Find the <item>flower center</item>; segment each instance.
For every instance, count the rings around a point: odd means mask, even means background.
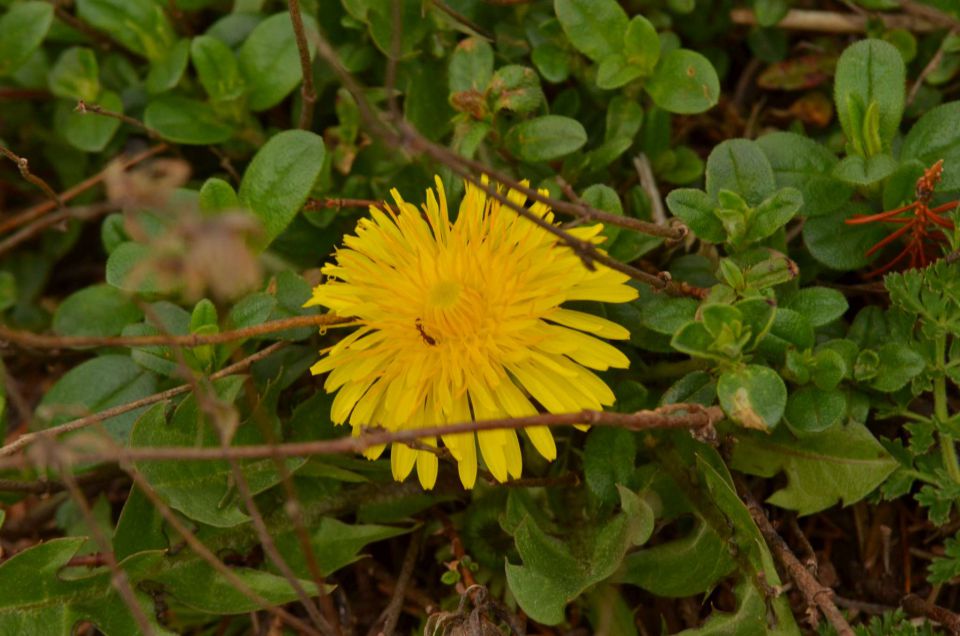
[[[429,302],[432,307],[436,309],[448,309],[454,306],[460,298],[463,287],[460,283],[453,281],[440,281],[431,288],[429,295]]]

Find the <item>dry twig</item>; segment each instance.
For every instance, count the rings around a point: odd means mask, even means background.
[[[803,596],[810,610],[816,607],[836,630],[840,636],[855,636],[852,628],[832,600],[834,592],[821,584],[814,576],[797,558],[783,539],[772,526],[764,511],[742,479],[735,479],[738,493],[746,505],[752,518],[759,529],[777,562],[795,584]],[[815,617],[815,612],[810,615]]]

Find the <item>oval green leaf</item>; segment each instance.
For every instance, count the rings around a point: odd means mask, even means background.
[[[578,121],[567,117],[552,115],[547,115],[519,123],[510,129],[505,138],[505,145],[512,154],[524,161],[532,162],[553,160],[569,154],[581,148],[587,141],[586,131]]]

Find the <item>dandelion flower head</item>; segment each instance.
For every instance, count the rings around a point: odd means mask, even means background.
[[[334,262],[323,266],[326,282],[315,288],[307,306],[322,305],[342,316],[355,318],[359,327],[326,351],[311,370],[315,374],[327,373],[325,391],[336,392],[330,414],[336,424],[351,423],[355,434],[363,427],[380,426],[390,431],[477,420],[535,415],[539,408],[558,414],[613,405],[614,393],[592,370],[628,367],[628,360],[619,350],[600,339],[627,339],[628,330],[604,318],[561,306],[568,301],[626,302],[638,297],[625,275],[602,266],[590,271],[574,251],[555,236],[469,183],[455,220],[451,222],[442,181],[436,177],[436,192],[428,190],[422,212],[392,191],[396,207],[386,212],[374,206],[336,253]],[[516,430],[490,430],[446,435],[441,439],[456,461],[464,487],[474,486],[480,457],[491,474],[501,482],[521,475],[522,457]],[[432,452],[395,442],[390,450],[394,479],[405,480],[415,465],[423,488],[433,488],[438,473],[438,457]],[[547,427],[524,429],[534,448],[549,461],[556,457],[554,438]],[[576,238],[599,245],[602,224],[569,229]],[[527,206],[531,213],[553,224],[553,213],[539,201]],[[525,195],[511,190],[505,195],[518,206],[527,204]],[[381,455],[383,446],[365,453],[371,460]],[[424,438],[420,443],[436,447],[436,438]]]

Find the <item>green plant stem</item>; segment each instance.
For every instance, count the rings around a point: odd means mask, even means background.
[[[937,335],[936,344],[936,351],[937,375],[934,381],[934,415],[937,422],[943,461],[950,478],[956,483],[960,483],[960,462],[957,455],[955,442],[952,435],[944,432],[943,428],[949,418],[947,403],[946,380],[946,346],[947,336],[945,332]]]

